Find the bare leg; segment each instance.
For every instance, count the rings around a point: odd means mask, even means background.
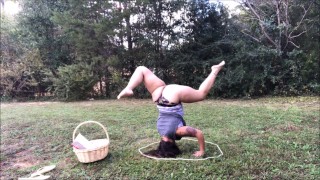
[[[145,86],[149,92],[151,94],[154,101],[157,100],[161,94],[162,89],[160,90],[160,87],[164,88],[165,84],[165,83],[154,74],[147,68],[143,66],[138,66],[135,71],[131,77],[129,81],[127,86],[121,91],[117,97],[117,99],[128,96],[132,96],[133,94],[133,89],[139,85],[143,82]]]
[[[217,65],[212,66],[211,68],[212,70],[210,74],[209,75],[200,86],[199,89],[199,91],[203,93],[205,97],[208,94],[214,83],[217,75],[222,68],[225,64],[225,61],[223,61]]]
[[[212,70],[210,74],[208,76],[203,82],[200,86],[198,90],[192,88],[188,86],[178,85],[167,85],[165,89],[163,91],[163,96],[173,103],[177,103],[181,102],[190,103],[200,101],[204,99],[207,95],[214,84],[217,75],[224,65],[225,63],[223,60],[220,64],[212,66],[211,68]]]

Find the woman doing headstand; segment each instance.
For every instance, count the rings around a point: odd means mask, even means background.
[[[143,66],[138,66],[130,79],[127,86],[123,89],[117,97],[119,99],[124,97],[133,95],[133,89],[143,82],[148,91],[152,96],[153,101],[157,103],[157,107],[159,111],[159,116],[157,122],[157,128],[161,137],[161,141],[157,150],[151,151],[148,154],[159,157],[174,157],[181,153],[178,147],[176,146],[175,141],[187,136],[198,138],[199,150],[192,154],[197,157],[203,156],[205,152],[205,143],[203,134],[201,130],[189,126],[188,127],[183,119],[183,110],[182,103],[191,103],[204,100],[207,95],[214,84],[217,75],[224,65],[224,60],[222,62],[211,67],[211,72],[208,76],[202,83],[198,89],[194,89],[188,86],[173,84],[167,85],[147,68]]]

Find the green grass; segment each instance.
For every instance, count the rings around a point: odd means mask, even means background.
[[[223,152],[223,156],[218,158],[204,161],[158,161],[145,158],[139,154],[138,149],[153,142],[160,141],[156,126],[157,110],[154,104],[148,100],[95,101],[64,103],[58,102],[12,103],[1,103],[1,179],[15,179],[28,176],[39,168],[51,164],[57,165],[56,169],[48,173],[54,179],[316,179],[320,177],[319,160],[319,97],[297,97],[295,98],[265,98],[253,100],[207,100],[202,102],[190,104],[184,104],[185,112],[185,119],[188,125],[201,129],[204,133],[206,140],[218,144]],[[109,154],[105,159],[97,162],[86,164],[79,163],[70,145],[72,141],[72,134],[77,125],[86,120],[92,120],[100,122],[107,128],[110,139]],[[91,125],[81,127],[78,131],[90,138],[104,138],[103,130],[99,126]],[[184,157],[191,157],[190,154],[198,148],[196,142],[182,140],[179,144]],[[217,149],[207,143],[206,156],[217,155]]]

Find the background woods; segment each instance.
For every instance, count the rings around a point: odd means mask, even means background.
[[[126,82],[137,66],[144,65],[152,69],[157,75],[168,83],[177,83],[197,87],[210,70],[211,65],[218,63],[222,60],[226,60],[226,66],[219,76],[214,89],[210,95],[227,98],[272,95],[293,95],[318,94],[320,90],[319,63],[319,0],[239,0],[238,11],[231,11],[220,4],[205,0],[191,1],[177,0],[173,1],[159,0],[116,0],[110,1],[70,0],[66,1],[56,0],[18,0],[22,10],[14,17],[1,13],[1,83],[0,92],[3,100],[10,99],[20,99],[52,96],[61,100],[77,100],[89,98],[114,98]],[[137,94],[141,97],[147,96],[146,90],[142,86]]]

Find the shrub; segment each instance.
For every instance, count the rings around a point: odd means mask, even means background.
[[[90,65],[82,64],[72,64],[74,65],[70,65],[58,68],[58,77],[54,78],[53,81],[54,95],[60,100],[70,101],[75,100],[81,100],[86,98],[92,91],[93,87],[98,81],[98,77],[94,74]]]

